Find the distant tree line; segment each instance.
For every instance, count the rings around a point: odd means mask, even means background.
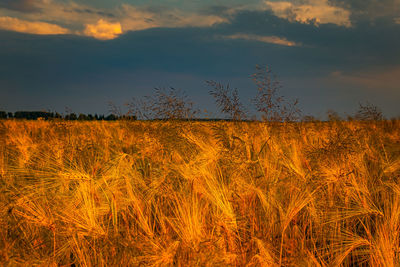
[[[57,119],[64,120],[73,120],[86,121],[103,120],[107,121],[124,120],[136,120],[136,116],[124,115],[119,116],[115,114],[111,114],[106,116],[101,114],[102,115],[94,114],[96,115],[88,114],[83,114],[81,113],[77,115],[76,113],[70,113],[66,115],[62,115],[56,112],[36,111],[17,111],[13,113],[12,112],[0,111],[0,119],[15,119],[38,120],[53,120]]]
[[[80,121],[106,121],[129,120],[137,120],[137,116],[124,114],[123,115],[111,114],[106,116],[102,114],[101,115],[83,114],[81,113],[78,115],[74,113],[70,113],[66,115],[62,115],[56,112],[36,111],[18,111],[14,113],[4,111],[0,111],[0,119],[15,119],[38,120],[57,120]],[[232,113],[229,117],[224,119],[218,118],[196,118],[193,111],[190,117],[186,116],[182,116],[181,106],[171,108],[171,106],[159,108],[156,101],[153,108],[155,110],[153,111],[164,116],[157,117],[143,116],[143,110],[140,110],[140,118],[147,120],[185,120],[208,121],[250,121],[244,115],[243,111],[237,108],[241,106],[233,101],[232,109],[226,107],[229,105],[220,101],[223,104],[217,103],[221,106],[221,111],[228,113]],[[377,121],[385,119],[381,110],[377,107],[367,102],[366,104],[359,104],[359,108],[355,115],[347,115],[347,119],[343,118],[336,112],[332,110],[327,110],[327,115],[328,121],[358,120],[363,121]],[[314,117],[309,115],[301,117],[300,121],[319,121]],[[272,118],[263,118],[264,121],[281,121],[281,119],[275,120]],[[219,91],[222,87],[217,83],[217,88]],[[190,109],[184,111],[190,113]],[[171,116],[172,113],[175,116]],[[250,119],[251,122],[254,119]]]

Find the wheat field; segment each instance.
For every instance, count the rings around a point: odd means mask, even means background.
[[[400,121],[362,122],[318,122],[298,123],[143,121],[88,122],[0,120],[0,264],[11,266],[386,266],[400,266]]]

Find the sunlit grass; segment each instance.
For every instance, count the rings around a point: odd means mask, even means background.
[[[0,261],[1,265],[82,266],[163,266],[223,266],[227,265],[246,266],[352,266],[357,265],[398,266],[400,262],[400,121],[360,122],[259,123],[255,122],[192,122],[188,121],[132,122],[125,121],[107,122],[22,121],[5,120],[0,122]]]

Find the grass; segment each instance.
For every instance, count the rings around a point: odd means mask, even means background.
[[[250,122],[129,122],[125,121],[107,122],[21,121],[5,120],[0,122],[0,265],[21,266],[108,266],[112,265],[125,266],[227,266],[400,266],[400,121],[360,122],[321,122],[274,124]]]

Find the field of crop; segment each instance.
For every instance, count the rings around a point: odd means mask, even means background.
[[[49,266],[247,266],[372,266],[400,266],[400,121],[362,122],[321,122],[273,124],[252,122],[222,122],[134,121],[96,122],[34,121],[2,120],[0,126],[0,265]]]

